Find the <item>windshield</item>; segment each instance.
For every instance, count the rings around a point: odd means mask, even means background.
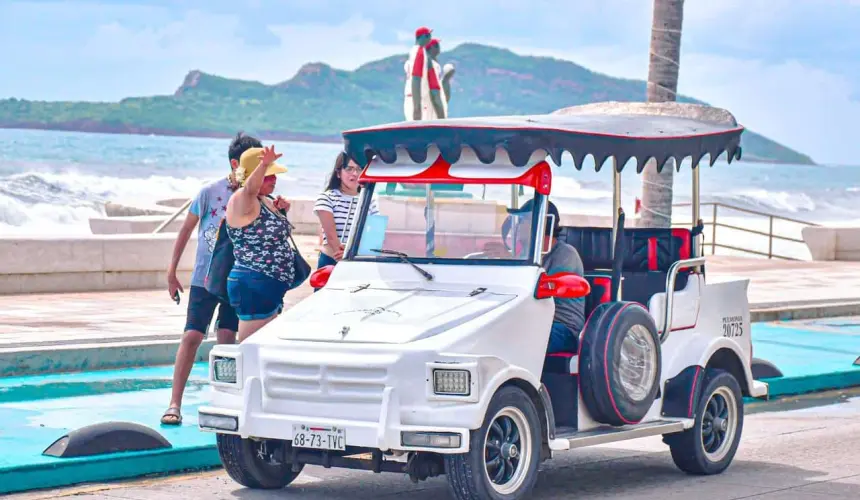
[[[532,228],[535,209],[523,210],[513,206],[513,201],[488,200],[472,197],[455,197],[442,190],[433,193],[432,202],[427,198],[425,185],[406,195],[381,195],[375,204],[363,203],[356,230],[352,258],[359,260],[391,260],[406,257],[416,262],[441,261],[452,264],[467,259],[488,259],[499,263],[528,264],[532,262],[532,249],[535,241]],[[369,184],[362,189],[364,199],[370,199],[375,185]],[[534,196],[528,188],[519,197],[518,205]]]

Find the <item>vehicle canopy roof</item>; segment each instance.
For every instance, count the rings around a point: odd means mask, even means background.
[[[505,151],[505,165],[520,167],[533,165],[535,153],[546,153],[559,167],[565,150],[572,156],[576,169],[581,170],[584,159],[591,154],[598,172],[607,159],[615,157],[617,171],[621,171],[631,158],[635,158],[640,174],[649,159],[654,158],[660,171],[669,159],[674,159],[679,169],[684,158],[691,157],[694,169],[706,154],[712,167],[721,153],[727,153],[727,162],[741,158],[740,138],[744,129],[728,111],[703,105],[676,103],[605,102],[567,108],[546,115],[481,117],[399,122],[345,131],[343,135],[345,153],[363,168],[374,158],[388,164],[398,162],[398,153],[404,151],[413,162],[420,164],[426,163],[431,152],[438,150],[442,159],[450,165],[457,163],[464,149],[471,149],[482,164],[495,163],[498,149]]]

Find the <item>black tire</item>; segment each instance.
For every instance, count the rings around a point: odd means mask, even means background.
[[[525,498],[529,495],[537,480],[542,444],[541,418],[531,398],[520,388],[513,386],[505,386],[494,395],[488,407],[484,422],[480,429],[471,431],[469,453],[455,455],[445,455],[445,470],[453,496],[458,500],[515,500]],[[501,484],[497,485],[489,477],[506,466],[506,461],[510,462],[512,472],[508,475],[507,469],[501,473]],[[510,423],[517,427],[518,435],[514,436],[513,427]],[[503,441],[501,446],[496,446],[498,436]],[[497,457],[489,458],[495,452]],[[519,449],[511,446],[519,444]]]
[[[267,459],[259,458],[257,453],[260,449],[261,443],[247,439],[243,439],[238,436],[225,434],[217,434],[217,446],[221,462],[230,477],[235,481],[245,487],[255,489],[280,489],[285,487],[297,478],[301,471],[293,472],[291,464],[273,462],[273,454],[276,446],[287,446],[287,442],[278,442],[273,446],[271,441],[265,442]]]
[[[615,426],[639,423],[650,409],[659,391],[660,374],[662,369],[660,343],[655,323],[649,312],[637,302],[613,302],[602,304],[595,309],[588,321],[582,336],[579,377],[583,401],[593,418],[599,422]],[[627,370],[635,365],[633,356],[641,354],[642,370]],[[632,341],[624,343],[628,337]]]
[[[744,411],[742,391],[738,382],[734,376],[722,370],[707,369],[693,427],[681,433],[664,436],[665,441],[669,444],[673,461],[680,470],[695,475],[710,475],[722,473],[731,463],[738,449],[743,428]],[[721,419],[715,423],[714,413]],[[717,444],[721,436],[722,442]]]

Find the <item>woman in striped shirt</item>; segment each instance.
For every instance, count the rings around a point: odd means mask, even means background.
[[[345,153],[340,153],[337,157],[325,191],[320,194],[315,203],[314,210],[320,221],[323,232],[323,244],[317,266],[319,268],[329,265],[335,265],[342,257],[346,240],[357,212],[359,200],[358,196],[359,188],[358,179],[361,169],[355,162],[349,159]],[[377,214],[378,208],[374,199],[369,210],[369,214]]]

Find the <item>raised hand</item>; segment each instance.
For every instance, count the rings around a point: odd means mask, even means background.
[[[276,153],[274,145],[268,147],[264,147],[261,156],[261,166],[265,167],[273,163],[283,156],[282,154]]]

